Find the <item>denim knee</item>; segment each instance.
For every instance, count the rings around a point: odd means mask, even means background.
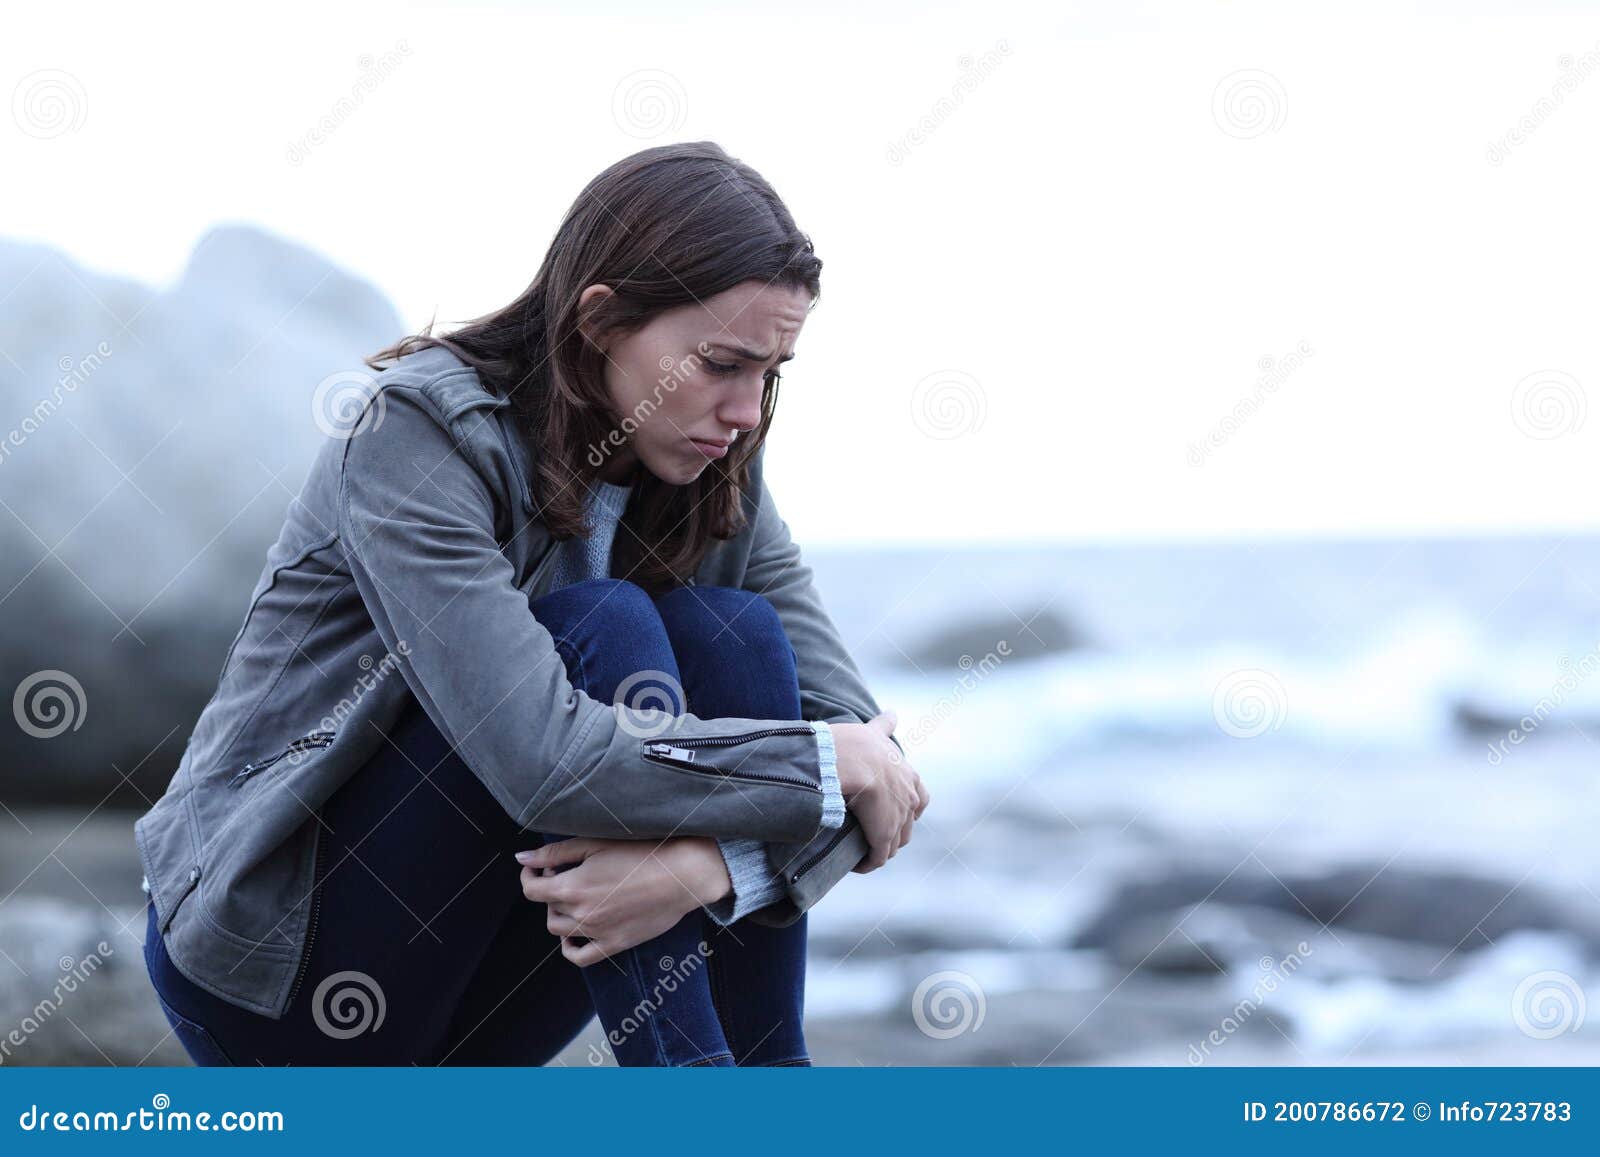
[[[674,589],[659,597],[656,607],[675,639],[684,638],[702,647],[749,646],[792,657],[792,648],[773,603],[757,592],[729,587],[695,586]]]
[[[641,622],[653,621],[659,617],[651,597],[643,588],[628,580],[606,577],[585,580],[561,587],[542,596],[533,602],[532,607],[538,616],[561,621],[565,612],[577,612],[577,620],[587,622],[599,620],[611,627],[625,629],[638,627]]]
[[[720,587],[693,587],[674,590],[657,600],[661,618],[688,686],[691,708],[701,717],[799,718],[800,704],[796,655],[772,603],[756,592]]]

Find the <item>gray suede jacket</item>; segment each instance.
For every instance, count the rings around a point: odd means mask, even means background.
[[[762,839],[789,895],[748,918],[772,925],[791,924],[867,854],[868,845],[853,815],[839,829],[822,828],[819,751],[811,721],[864,722],[880,711],[824,608],[754,461],[744,530],[710,548],[691,581],[758,591],[773,603],[797,655],[803,720],[682,718],[666,737],[639,737],[615,709],[572,687],[550,634],[529,611],[549,584],[555,544],[535,512],[529,447],[516,433],[506,399],[488,393],[476,372],[444,349],[430,348],[404,357],[381,373],[361,420],[322,447],[268,557],[219,678],[166,792],[134,826],[139,854],[170,959],[193,982],[239,1007],[280,1019],[300,988],[316,918],[319,824],[312,814],[378,750],[410,693],[517,824],[551,834],[638,838],[692,835]]]

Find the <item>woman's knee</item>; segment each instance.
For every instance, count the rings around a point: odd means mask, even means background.
[[[736,715],[790,717],[798,710],[797,665],[796,655],[772,603],[757,593],[733,588],[695,586],[676,589],[657,601],[676,658],[690,689],[690,706],[697,714],[715,716]]]
[[[614,628],[626,628],[658,622],[659,615],[651,598],[644,589],[628,580],[606,577],[585,580],[559,588],[542,596],[530,605],[536,616],[548,625],[565,627],[577,624],[601,623]]]
[[[693,586],[674,589],[657,600],[658,611],[675,644],[681,639],[698,647],[725,648],[752,647],[792,658],[792,649],[774,605],[759,593],[738,588]]]
[[[531,603],[533,614],[552,635],[574,684],[602,702],[619,702],[631,706],[668,706],[654,701],[657,684],[672,688],[682,685],[668,633],[652,598],[638,585],[622,579],[600,578],[567,585]],[[640,696],[652,700],[646,704],[635,702]],[[682,713],[682,703],[677,703],[675,713]]]

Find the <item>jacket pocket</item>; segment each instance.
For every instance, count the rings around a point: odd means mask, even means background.
[[[229,788],[236,788],[253,776],[284,759],[303,752],[328,747],[333,741],[337,732],[329,730],[316,730],[294,740],[274,754],[245,764],[228,781]]]
[[[817,783],[802,774],[778,769],[748,770],[743,767],[743,759],[718,758],[725,749],[744,743],[781,735],[815,735],[814,728],[808,724],[786,727],[780,727],[722,736],[681,737],[672,742],[648,739],[641,740],[641,753],[647,761],[682,770],[725,778],[746,779],[800,786],[819,791]]]

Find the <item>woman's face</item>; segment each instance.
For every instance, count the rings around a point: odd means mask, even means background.
[[[606,356],[605,384],[624,425],[599,446],[588,447],[588,460],[606,481],[624,483],[639,463],[664,482],[681,486],[695,480],[739,436],[760,424],[764,377],[791,356],[811,301],[804,289],[768,285],[752,279],[710,298],[665,310],[633,334],[604,336],[599,343]],[[581,301],[612,292],[607,285],[588,286]]]

